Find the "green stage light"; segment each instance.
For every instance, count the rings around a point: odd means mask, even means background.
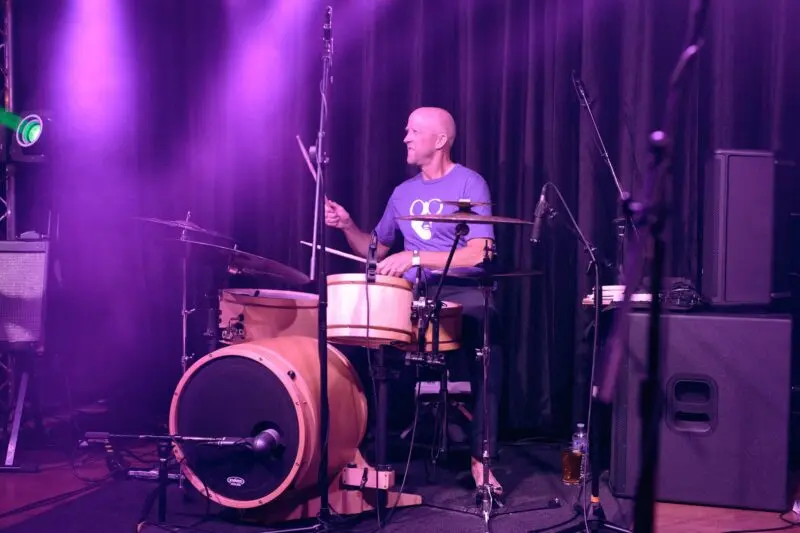
[[[41,136],[43,129],[43,123],[41,118],[37,115],[29,115],[19,121],[21,122],[16,129],[16,136],[19,144],[24,147],[29,147],[36,143]]]
[[[17,143],[23,147],[29,147],[33,145],[40,139],[43,132],[43,119],[38,115],[32,114],[22,117],[6,110],[0,110],[0,123],[12,130],[15,131]]]

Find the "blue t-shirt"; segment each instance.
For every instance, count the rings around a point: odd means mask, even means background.
[[[450,214],[458,211],[458,206],[442,204],[442,200],[455,201],[465,199],[475,202],[491,203],[491,195],[487,183],[481,175],[457,163],[449,172],[440,178],[429,180],[424,180],[421,173],[405,181],[394,189],[383,214],[375,229],[379,242],[389,247],[393,244],[396,231],[400,231],[404,238],[404,250],[449,252],[455,236],[456,223],[398,220],[400,216],[427,214]],[[459,241],[458,248],[465,247],[468,240],[476,238],[494,239],[494,229],[492,224],[468,224],[469,233]],[[488,216],[492,214],[491,205],[472,207],[474,213]],[[412,283],[416,277],[416,268],[411,268],[403,276]],[[455,274],[477,269],[463,268],[457,269],[451,268],[450,272]],[[428,283],[434,280],[429,269],[424,269]]]

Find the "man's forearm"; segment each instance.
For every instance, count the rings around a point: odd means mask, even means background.
[[[362,257],[366,257],[368,252],[371,237],[368,233],[364,232],[357,226],[353,223],[346,228],[343,228],[344,235],[353,252]]]
[[[482,247],[474,246],[463,247],[455,251],[450,267],[451,268],[473,267],[483,262],[484,258],[483,240],[481,240]],[[443,270],[450,252],[442,252],[422,251],[419,253],[421,266],[436,270]],[[492,258],[491,247],[489,253],[489,258]]]

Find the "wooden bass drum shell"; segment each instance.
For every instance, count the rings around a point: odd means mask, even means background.
[[[176,458],[183,463],[185,476],[199,492],[220,505],[242,509],[260,507],[288,493],[316,487],[320,457],[320,382],[317,339],[307,337],[280,337],[223,347],[201,358],[183,375],[174,393],[170,409],[169,429],[172,434],[200,437],[251,437],[266,429],[277,429],[281,436],[280,456],[258,454],[243,446],[202,446],[190,443],[176,444],[174,451]],[[330,418],[328,474],[331,478],[355,458],[366,429],[368,406],[361,382],[351,364],[339,350],[328,344],[328,375]]]

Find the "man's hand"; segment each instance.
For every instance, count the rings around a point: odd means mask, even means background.
[[[326,199],[325,202],[325,222],[328,226],[340,229],[346,229],[352,226],[353,224],[352,220],[348,212],[340,205],[330,200]]]
[[[387,257],[377,265],[377,273],[381,275],[399,277],[403,275],[406,271],[412,267],[412,260],[413,254],[409,251],[403,251]]]

